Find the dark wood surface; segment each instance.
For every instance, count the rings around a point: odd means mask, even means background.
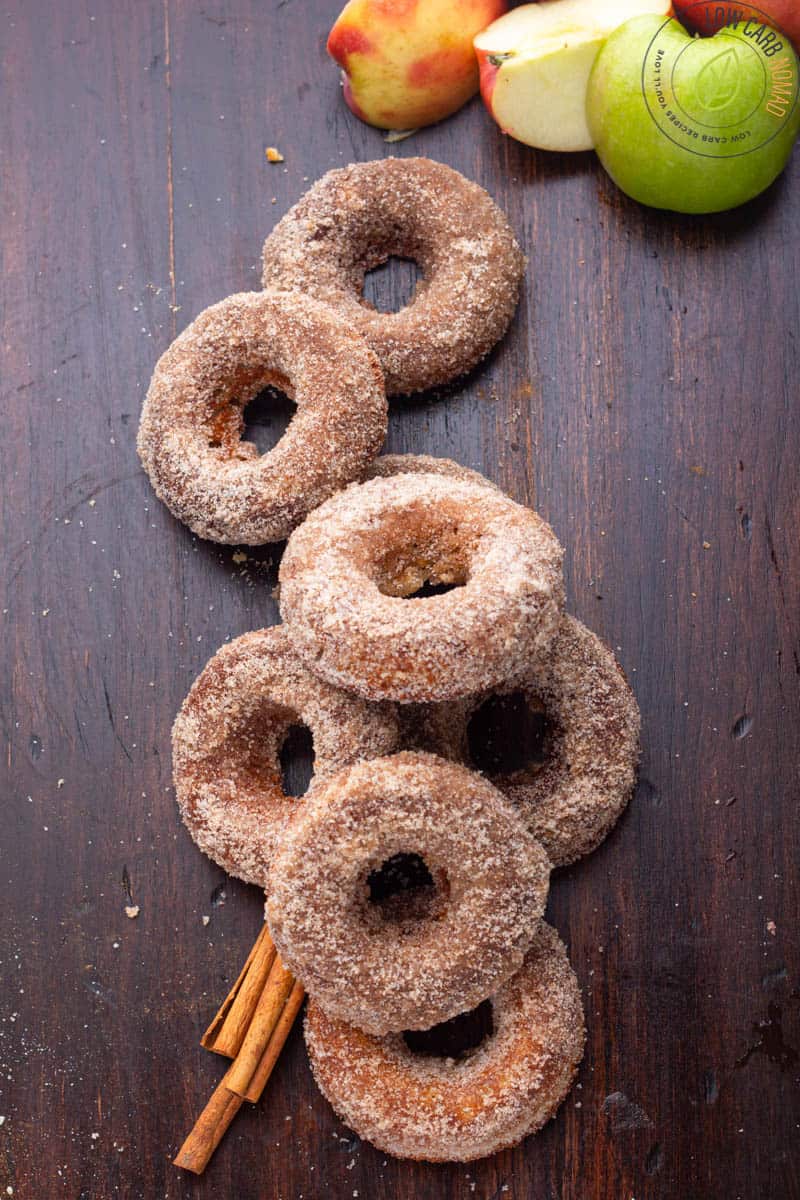
[[[261,1105],[240,1115],[202,1181],[176,1171],[170,1160],[223,1070],[197,1041],[258,931],[262,898],[203,859],[180,825],[170,784],[169,725],[193,677],[225,638],[275,621],[276,550],[239,553],[197,541],[156,501],[134,453],[138,413],[156,357],[201,308],[233,291],[258,287],[260,244],[273,223],[326,168],[393,150],[346,111],[323,42],[336,2],[10,0],[0,15],[2,180],[1,213],[3,569],[0,668],[3,758],[0,954],[0,1190],[21,1200],[189,1197],[606,1200],[783,1200],[800,1195],[797,821],[800,682],[798,404],[800,161],[764,199],[725,217],[692,220],[644,210],[620,197],[591,156],[546,157],[503,138],[478,104],[393,149],[442,159],[488,187],[508,213],[530,256],[526,294],[509,337],[481,370],[446,395],[392,404],[388,448],[446,455],[479,468],[549,519],[565,544],[570,608],[615,647],[642,704],[644,752],[640,787],[626,817],[598,854],[555,878],[548,913],[566,941],[584,993],[590,1039],[578,1086],[547,1130],[518,1149],[466,1167],[396,1163],[351,1136],[313,1086],[298,1028]],[[279,146],[286,164],[268,165],[264,146]],[[375,284],[387,304],[400,275]]]

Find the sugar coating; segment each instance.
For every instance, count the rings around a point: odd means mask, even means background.
[[[487,486],[442,475],[406,473],[351,486],[318,508],[289,539],[280,569],[281,613],[295,646],[310,668],[328,681],[372,700],[393,699],[402,703],[450,699],[494,687],[516,676],[547,649],[556,629],[563,604],[562,549],[551,529],[537,514]],[[430,597],[412,597],[424,582],[464,584],[444,594]]]
[[[547,657],[527,666],[520,676],[492,694],[522,691],[533,708],[543,706],[550,724],[543,763],[508,774],[491,776],[491,780],[515,806],[532,833],[543,844],[554,866],[565,866],[592,852],[606,837],[624,811],[634,787],[639,757],[640,715],[638,705],[623,672],[610,649],[598,637],[573,617],[565,614]],[[402,719],[404,744],[419,747],[471,765],[466,731],[471,717],[492,693],[485,693],[454,704],[413,706],[413,711]]]
[[[584,1051],[585,1031],[579,987],[562,943],[553,929],[541,921],[521,969],[491,996],[494,1032],[475,1052],[460,1060],[422,1056],[411,1051],[398,1033],[375,1038],[325,1011],[317,1000],[310,1000],[305,1021],[305,1037],[315,1080],[342,1120],[360,1136],[393,1156],[431,1161],[470,1161],[514,1145],[549,1121],[569,1091]]]
[[[360,758],[371,759],[399,748],[399,729],[393,706],[372,704],[339,691],[310,674],[297,657],[283,627],[279,626],[245,634],[224,646],[211,659],[193,685],[175,721],[172,734],[173,774],[179,806],[188,830],[200,849],[230,873],[265,887],[275,850],[294,813],[302,807],[303,801],[285,795],[281,782],[280,749],[291,725],[305,724],[313,734],[315,778],[321,778]]]
[[[462,465],[452,460],[428,455],[402,454],[391,454],[378,456],[367,466],[361,481],[404,474],[436,474],[458,479],[462,481],[486,486],[499,491],[497,485],[476,470]]]
[[[370,762],[360,762],[314,785],[284,838],[272,865],[266,917],[282,960],[329,1012],[375,1034],[406,1029],[425,1029],[476,1005],[519,969],[546,904],[550,866],[545,853],[498,791],[478,774],[430,755],[405,752]],[[420,854],[439,886],[430,910],[409,920],[387,918],[369,901],[368,876],[396,854]]]
[[[525,261],[504,214],[484,190],[451,168],[425,158],[388,158],[334,169],[320,179],[278,223],[263,247],[263,286],[307,293],[331,305],[368,340],[381,361],[389,394],[418,391],[445,383],[471,370],[505,333],[517,305]],[[362,300],[365,274],[392,256],[415,260],[423,274],[412,302],[397,313],[377,312]]]
[[[233,295],[203,311],[166,351],[156,366],[142,412],[137,444],[140,458],[160,499],[199,536],[226,543],[260,544],[284,539],[312,508],[357,477],[380,448],[386,434],[387,408],[381,369],[377,359],[360,336],[323,305],[302,296],[259,292]],[[297,412],[274,449],[262,455],[254,444],[242,439],[244,406],[268,385],[276,385],[294,400]]]

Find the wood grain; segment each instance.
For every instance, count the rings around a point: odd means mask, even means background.
[[[388,448],[446,455],[481,469],[550,519],[566,545],[570,609],[615,646],[643,706],[643,779],[627,817],[598,853],[554,881],[549,914],[567,941],[584,993],[590,1035],[579,1086],[550,1127],[518,1149],[467,1167],[430,1167],[387,1160],[344,1129],[314,1087],[296,1028],[259,1107],[241,1111],[205,1178],[182,1176],[169,1162],[219,1078],[220,1062],[197,1044],[258,932],[262,899],[197,853],[179,822],[170,785],[169,725],[193,677],[225,638],[278,619],[272,593],[279,550],[238,554],[197,541],[157,503],[134,455],[137,416],[156,356],[204,305],[257,283],[261,238],[311,181],[336,164],[388,154],[390,146],[346,112],[323,39],[338,6],[318,0],[117,0],[104,4],[10,0],[0,16],[2,144],[2,611],[0,716],[4,742],[0,1034],[0,1182],[17,1200],[182,1197],[440,1197],[444,1200],[785,1200],[798,1195],[798,803],[800,636],[798,329],[800,163],[766,197],[729,216],[697,220],[645,211],[621,198],[592,158],[537,155],[501,136],[478,105],[391,150],[440,158],[488,187],[508,212],[531,257],[526,294],[505,344],[460,387],[392,406]],[[375,284],[387,303],[403,280],[389,272]],[[286,163],[267,164],[265,145],[279,146]]]

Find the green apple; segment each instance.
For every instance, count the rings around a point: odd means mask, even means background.
[[[593,148],[586,120],[586,87],[594,60],[611,31],[634,16],[649,12],[665,16],[671,11],[671,0],[541,0],[514,8],[476,36],[474,42],[480,70],[481,94],[489,111],[505,133],[530,146],[555,151],[579,151]]]
[[[694,38],[676,21],[641,16],[624,24],[609,37],[594,63],[587,91],[587,123],[603,166],[622,190],[643,204],[689,213],[719,212],[739,205],[763,192],[784,169],[800,129],[799,68],[790,40],[757,19],[747,19],[723,28],[711,38]]]

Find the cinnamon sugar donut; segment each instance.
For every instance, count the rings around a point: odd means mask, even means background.
[[[532,709],[544,712],[548,726],[544,744],[544,761],[505,775],[490,775],[492,782],[511,800],[535,837],[543,844],[554,866],[565,866],[590,853],[601,843],[624,811],[634,786],[639,755],[640,714],[636,700],[611,650],[579,621],[565,614],[547,657],[530,668],[504,690],[522,693]],[[484,694],[459,704],[418,706],[413,709],[414,730],[405,730],[404,743],[427,748],[454,760],[472,764],[467,738],[468,721],[488,696]]]
[[[284,838],[272,866],[266,915],[282,961],[328,1011],[372,1033],[426,1028],[475,1005],[519,968],[547,900],[549,863],[545,854],[501,795],[485,779],[463,767],[431,756],[405,752],[369,762],[360,762],[314,785]],[[382,874],[411,858],[420,888],[382,895]]]
[[[579,987],[563,945],[554,930],[542,921],[520,970],[490,997],[492,1031],[479,1047],[459,1058],[416,1054],[401,1033],[376,1038],[326,1012],[316,1000],[309,1001],[305,1022],[305,1039],[315,1080],[342,1120],[360,1136],[393,1156],[431,1161],[471,1161],[516,1144],[548,1122],[571,1088],[583,1052],[585,1031]]]
[[[392,699],[402,702],[443,700],[495,687],[515,676],[546,649],[556,629],[563,601],[562,550],[550,527],[536,514],[488,486],[430,474],[404,474],[351,486],[318,508],[290,538],[280,569],[282,615],[299,653],[319,676],[370,699]],[[461,585],[441,595],[412,597],[424,583]]]
[[[311,675],[298,659],[282,625],[245,634],[219,649],[197,678],[179,712],[172,733],[174,783],[182,817],[199,848],[232,875],[264,886],[276,847],[290,818],[303,802],[283,793],[279,753],[291,726],[306,725],[313,736],[315,779],[362,758],[370,759],[398,749],[397,719],[390,705],[376,706],[345,694]]]
[[[471,370],[503,336],[516,308],[525,261],[506,218],[486,192],[451,168],[425,158],[386,158],[330,171],[283,217],[266,240],[263,251],[263,286],[301,291],[330,304],[370,343],[382,363],[388,393],[408,393],[441,385]],[[411,302],[398,312],[378,312],[363,300],[364,275],[393,256],[416,261],[423,277]]]
[[[305,297],[263,292],[235,294],[203,311],[159,359],[144,405],[138,437],[139,454],[159,498],[198,535],[220,542],[258,544],[284,539],[317,504],[360,475],[382,444],[386,431],[387,409],[380,365],[361,337],[324,306]],[[268,385],[276,385],[294,400],[297,411],[277,446],[261,456],[253,443],[242,439],[245,405]]]

